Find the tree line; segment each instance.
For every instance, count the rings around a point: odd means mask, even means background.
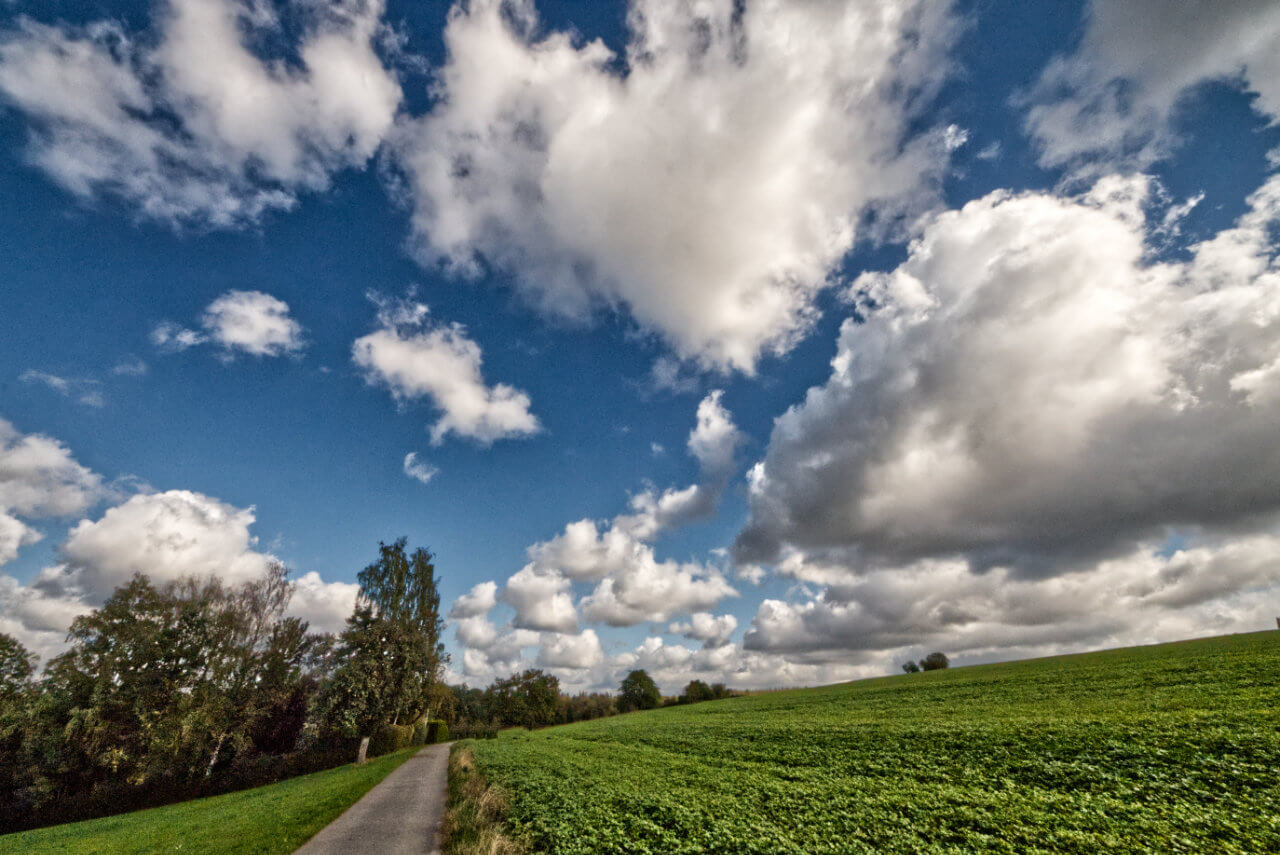
[[[500,729],[510,727],[536,728],[604,717],[634,711],[734,697],[735,693],[722,683],[710,684],[693,679],[679,696],[664,697],[656,684],[644,669],[632,670],[622,681],[617,695],[599,692],[568,694],[561,692],[558,678],[539,669],[529,669],[506,678],[497,679],[484,690],[464,685],[449,687],[449,698],[439,713],[447,721],[452,735],[461,738],[470,736],[491,737]]]
[[[615,695],[601,692],[563,693],[555,675],[529,669],[495,681],[485,689],[445,685],[439,588],[433,555],[424,547],[410,551],[404,538],[379,546],[378,558],[358,574],[359,594],[341,633],[313,632],[305,620],[286,614],[294,588],[283,565],[272,563],[262,578],[232,587],[214,578],[189,578],[159,586],[140,573],[118,588],[100,607],[73,620],[65,649],[37,673],[37,659],[14,638],[0,632],[0,833],[122,812],[266,783],[448,736],[491,736],[504,727],[534,728],[734,695],[726,686],[693,679],[679,696],[664,697],[645,670],[631,670]]]
[[[360,572],[357,602],[340,635],[312,632],[305,621],[285,614],[294,588],[283,565],[272,564],[262,579],[236,586],[197,577],[159,586],[140,573],[118,588],[100,607],[74,620],[68,635],[68,648],[36,675],[36,660],[16,639],[0,633],[0,831],[108,814],[255,785],[348,762],[373,741],[373,754],[426,738],[431,718],[448,694],[440,679],[445,661],[434,558],[426,548],[410,551],[402,539],[380,546],[378,559]]]

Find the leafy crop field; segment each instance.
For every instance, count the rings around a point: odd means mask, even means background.
[[[469,742],[480,769],[511,796],[510,827],[537,852],[568,853],[1121,852],[1280,852],[1280,633],[1275,631],[892,677],[645,712],[534,732],[508,731],[498,739]]]

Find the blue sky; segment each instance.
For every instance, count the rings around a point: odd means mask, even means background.
[[[1265,426],[1278,402],[1274,174],[1280,145],[1279,15],[1252,2],[1192,4],[1144,29],[1142,3],[777,4],[555,3],[298,3],[230,0],[16,3],[0,5],[0,417],[12,426],[0,440],[0,575],[0,628],[51,654],[69,617],[97,602],[130,566],[163,577],[214,571],[236,582],[273,555],[312,580],[298,611],[333,629],[378,541],[404,535],[436,552],[445,602],[454,608],[451,677],[480,684],[526,664],[554,669],[569,687],[611,686],[627,667],[646,666],[672,691],[693,675],[762,686],[825,682],[884,671],[937,647],[966,662],[1252,628],[1274,594],[1280,447]],[[581,520],[594,521],[598,543],[553,539]],[[631,507],[630,498],[667,492],[670,512]],[[702,460],[687,446],[701,410],[708,449]],[[202,341],[182,349],[156,332],[168,328]],[[406,473],[407,454],[434,473],[425,484]]]

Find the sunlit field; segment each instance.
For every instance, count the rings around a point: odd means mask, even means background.
[[[1280,631],[898,676],[650,711],[538,731],[508,731],[495,740],[468,742],[482,771],[509,792],[511,829],[535,850],[557,853],[724,852],[762,853],[980,851],[1280,852]]]

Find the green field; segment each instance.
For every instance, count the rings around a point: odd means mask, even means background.
[[[416,747],[377,758],[362,766],[348,765],[262,787],[137,812],[52,827],[0,837],[0,853],[73,853],[77,855],[116,855],[171,852],[256,854],[291,853],[420,749]]]
[[[1280,852],[1280,632],[1268,632],[893,677],[645,712],[533,732],[509,731],[496,740],[468,742],[480,769],[509,793],[511,830],[538,852],[566,853],[1083,852]]]

